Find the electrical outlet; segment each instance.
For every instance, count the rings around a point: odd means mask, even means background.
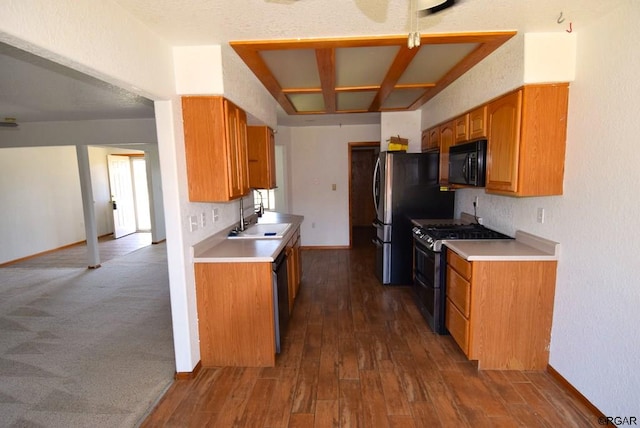
[[[337,186],[336,184],[332,184],[332,190],[335,191],[336,191],[337,187]]]
[[[543,208],[538,208],[537,211],[537,222],[542,224],[545,220],[545,209]]]
[[[213,222],[217,222],[219,219],[218,208],[214,208],[212,211],[212,214]]]
[[[200,216],[200,227],[205,228],[207,222],[206,221],[206,213],[204,212],[202,212]]]

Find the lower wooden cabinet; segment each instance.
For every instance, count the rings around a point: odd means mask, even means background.
[[[272,266],[271,262],[243,263],[195,263],[196,292],[200,343],[201,361],[203,367],[232,366],[261,367],[271,367],[275,365],[275,327],[273,297]]]
[[[286,245],[287,257],[287,271],[288,279],[289,301],[289,312],[291,313],[293,309],[296,297],[298,293],[301,281],[301,275],[300,244],[300,231],[298,226],[293,236]]]
[[[453,338],[470,360],[478,360],[478,369],[546,370],[548,361],[557,265],[557,261],[466,261],[453,251],[447,250],[447,273],[446,326]]]

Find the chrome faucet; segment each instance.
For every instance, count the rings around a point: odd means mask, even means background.
[[[241,197],[240,200],[240,218],[239,231],[244,231],[246,227],[245,226],[244,212],[243,201],[243,197]]]

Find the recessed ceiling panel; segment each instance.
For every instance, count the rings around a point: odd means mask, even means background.
[[[290,49],[288,50],[265,50],[260,53],[263,59],[280,85],[283,89],[300,88],[320,88],[320,80],[317,67],[316,55],[315,50],[309,49]]]
[[[373,91],[363,91],[361,92],[342,92],[337,94],[337,110],[339,111],[368,110],[377,93]]]
[[[426,44],[421,46],[418,52],[399,80],[398,84],[436,83],[450,70],[465,57],[480,45],[477,43],[465,43],[463,44]]]
[[[421,89],[397,89],[391,92],[391,94],[389,95],[381,106],[382,110],[391,109],[406,109],[412,104],[420,97],[425,93],[425,89]]]
[[[377,85],[381,84],[399,49],[399,46],[379,46],[377,47],[362,47],[342,48],[336,49],[335,53],[336,61],[336,83],[337,87],[344,87]]]
[[[229,42],[233,48],[276,100],[287,114],[327,114],[353,112],[416,109],[429,100],[516,34],[514,31],[423,34],[420,47],[408,49],[406,34],[375,37],[304,39]]]
[[[287,95],[290,101],[298,112],[322,112],[325,108],[323,95],[319,93],[315,94],[289,94]]]

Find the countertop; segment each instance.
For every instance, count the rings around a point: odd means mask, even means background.
[[[520,230],[516,232],[515,240],[459,240],[443,241],[446,246],[468,261],[553,261],[558,260],[559,254],[559,243],[524,232]]]
[[[287,243],[303,220],[304,216],[271,212],[266,212],[256,220],[258,224],[291,223],[292,225],[283,237],[278,239],[227,239],[228,232],[233,228],[231,227],[212,236],[192,246],[193,263],[218,263],[241,262],[272,262],[285,247]]]

